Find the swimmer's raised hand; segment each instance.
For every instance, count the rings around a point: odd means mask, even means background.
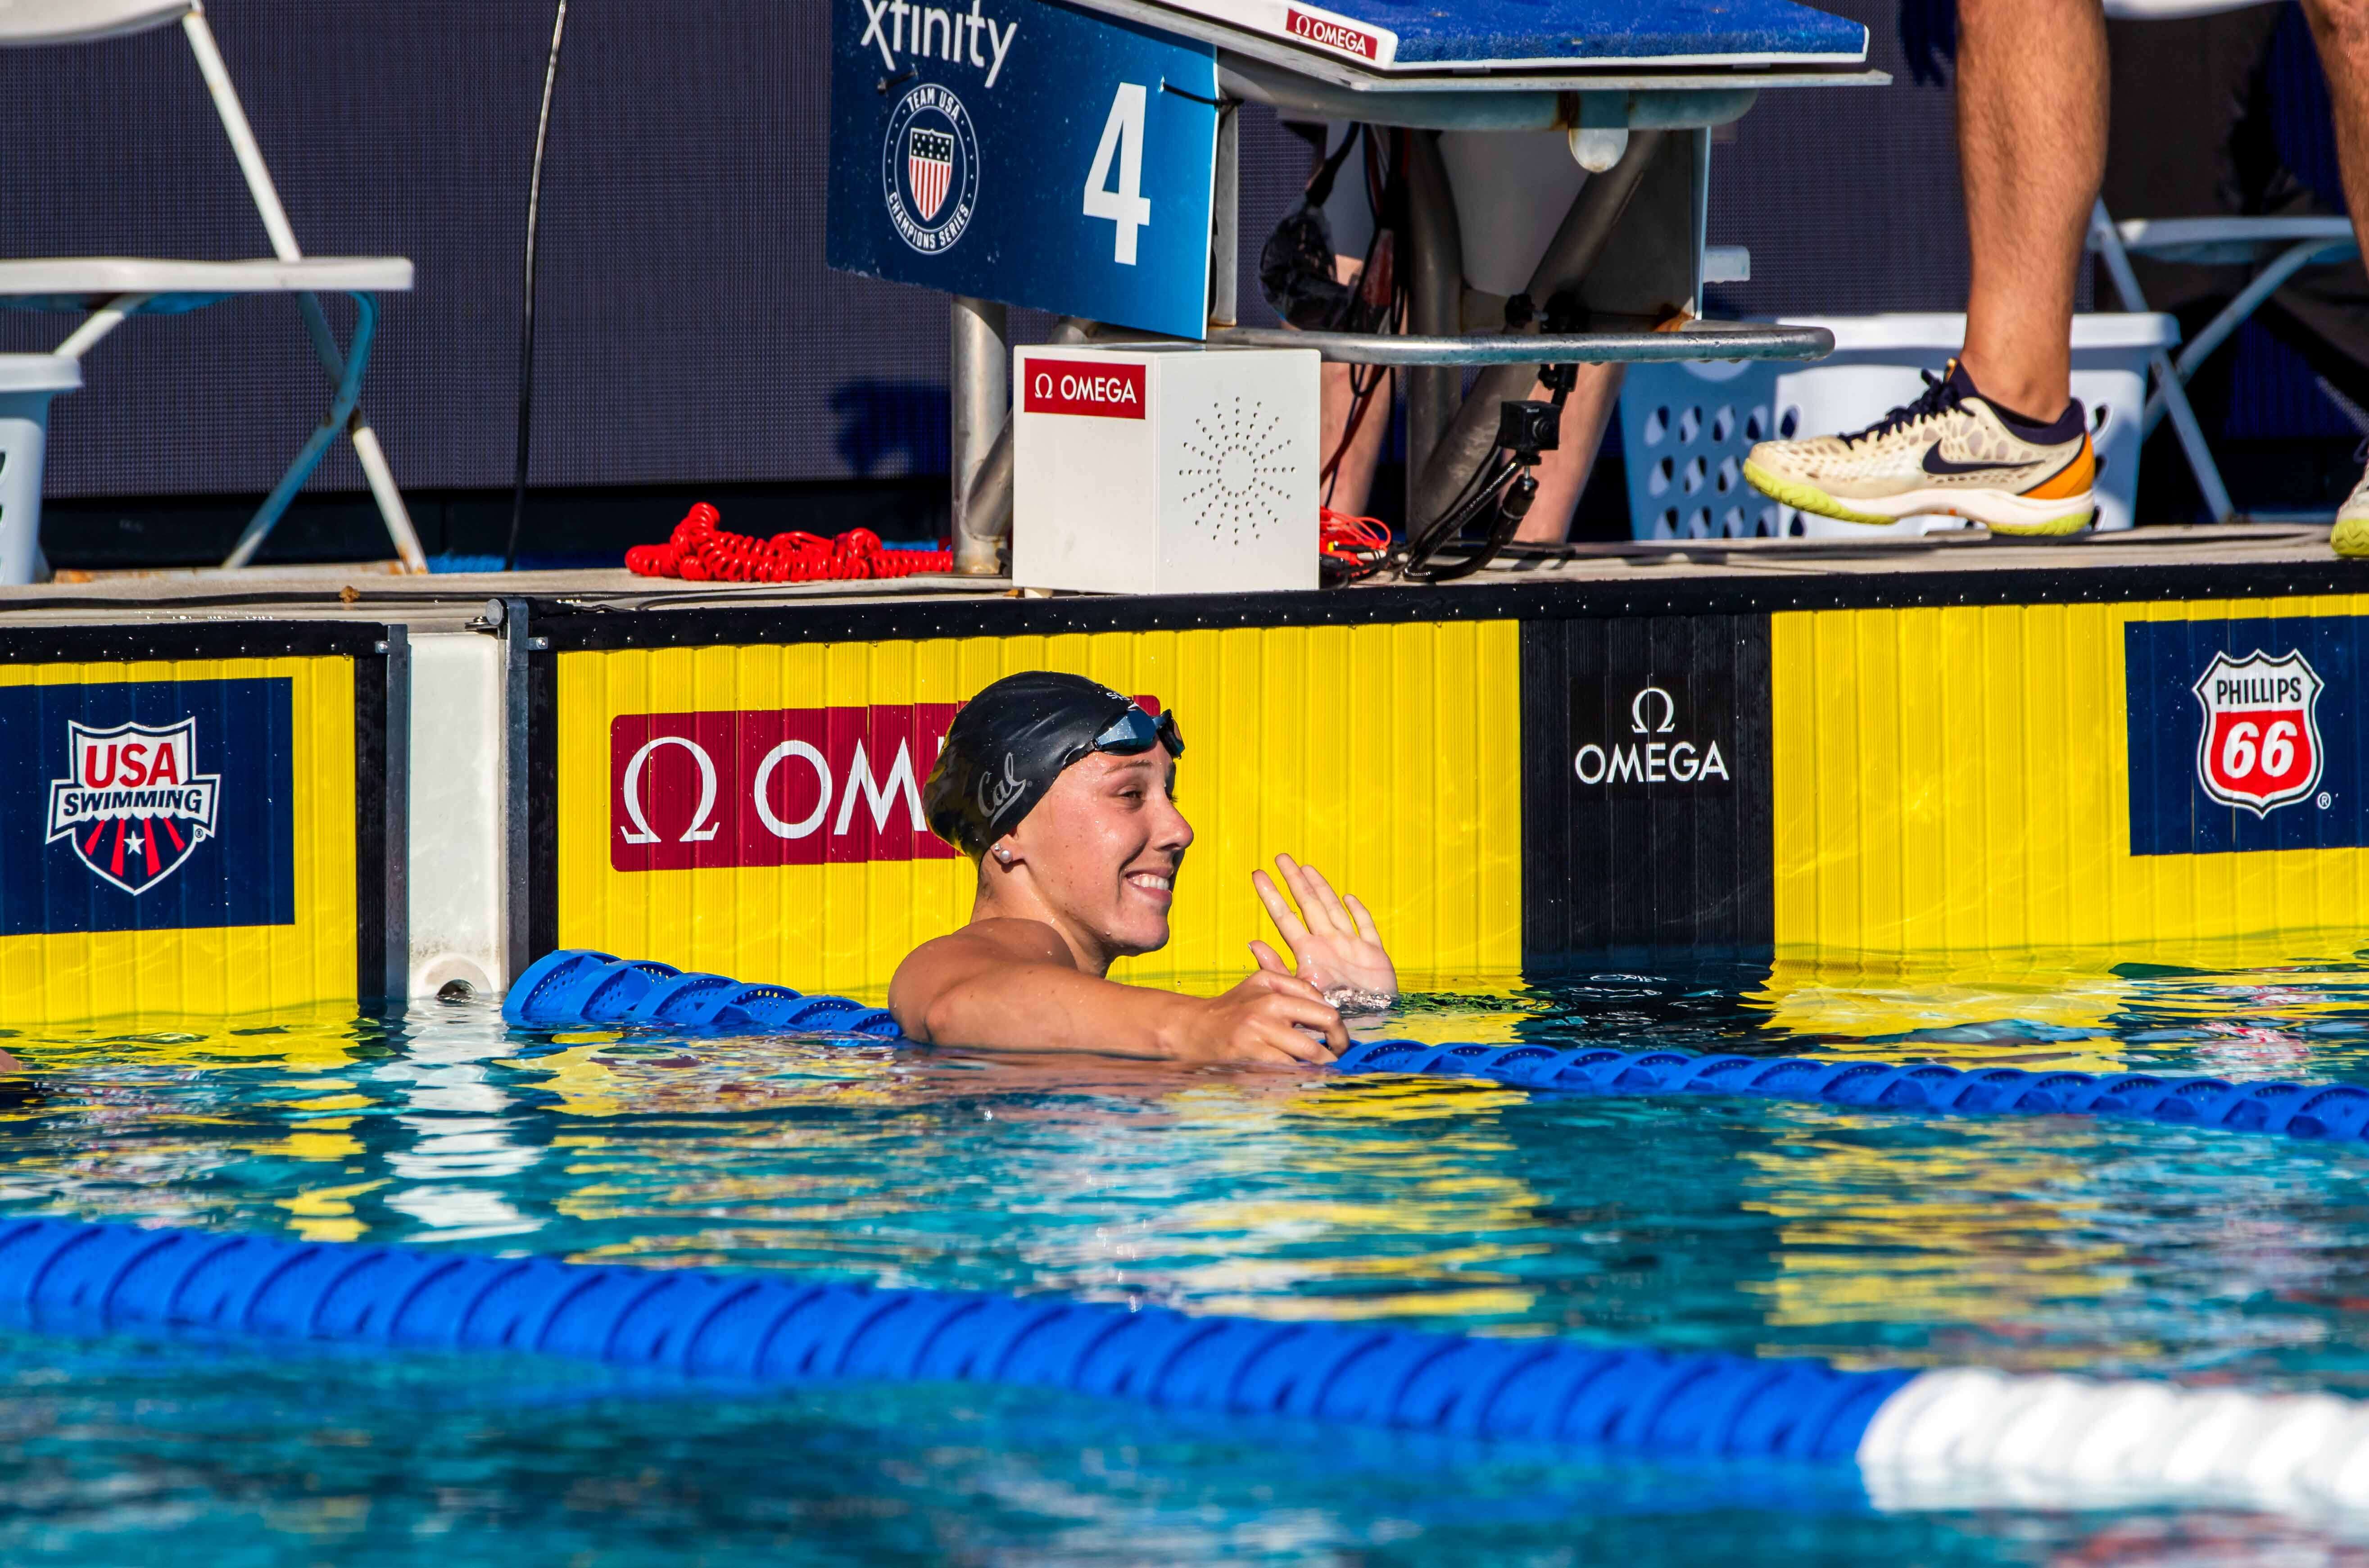
[[[1313,985],[1322,995],[1336,998],[1350,992],[1376,1006],[1386,1005],[1399,994],[1394,968],[1369,912],[1353,894],[1345,900],[1314,867],[1300,864],[1287,854],[1277,854],[1276,864],[1299,908],[1297,912],[1263,869],[1252,874],[1253,887],[1294,956],[1297,977]],[[1283,975],[1293,973],[1266,942],[1254,940],[1248,945],[1262,972]]]
[[[1190,1004],[1163,1034],[1171,1060],[1201,1063],[1327,1065],[1348,1047],[1348,1036],[1338,1013],[1307,980],[1261,968],[1221,995],[1208,1000],[1177,999]]]

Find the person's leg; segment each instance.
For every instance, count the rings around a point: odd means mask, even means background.
[[[1519,542],[1559,544],[1568,538],[1575,508],[1584,490],[1607,427],[1617,409],[1624,367],[1617,364],[1580,366],[1574,388],[1568,395],[1559,427],[1558,448],[1543,455],[1534,473],[1539,486],[1529,511],[1514,537]],[[1541,400],[1551,395],[1535,384],[1529,395]]]
[[[1875,525],[1933,513],[1955,514],[2015,536],[2063,536],[2084,530],[2094,518],[2095,458],[2081,409],[2069,396],[2071,314],[2088,223],[2100,188],[2107,133],[2107,67],[2101,0],[1960,0],[1958,132],[1972,260],[1965,343],[1956,365],[1923,395],[1860,432],[1757,442],[1744,466],[1745,479],[1772,498],[1820,515]]]
[[[2368,234],[2369,213],[2369,0],[2306,0],[2304,6],[2330,91],[2340,175],[2357,237]]]
[[[1582,366],[1576,383],[1565,401],[1556,450],[1544,454],[1535,472],[1540,488],[1515,538],[1525,543],[1560,544],[1568,538],[1574,515],[1605,432],[1618,407],[1622,366]],[[1361,516],[1370,502],[1372,483],[1392,418],[1393,380],[1386,379],[1374,394],[1373,400],[1332,482],[1324,504],[1335,511]],[[1339,446],[1353,401],[1347,365],[1328,364],[1322,367],[1320,449],[1327,460]],[[1542,401],[1551,396],[1543,387],[1533,385],[1529,396]]]
[[[1352,515],[1364,515],[1370,501],[1373,479],[1392,423],[1395,378],[1386,372],[1373,392],[1360,423],[1329,484],[1320,484],[1320,498],[1333,510]],[[1330,461],[1339,450],[1356,400],[1351,384],[1352,365],[1328,362],[1322,367],[1320,464]],[[1373,373],[1364,367],[1356,367],[1363,376]]]
[[[2070,319],[2088,223],[2102,178],[2108,124],[2106,34],[2100,0],[1960,0],[1956,97],[1959,143],[1971,255],[1967,335],[1962,362],[1974,384],[1998,406],[2035,421],[2053,420],[2069,401]]]
[[[2369,234],[2369,0],[2306,0],[2305,8],[2330,93],[2340,170],[2357,239]],[[2365,474],[2340,509],[2331,542],[2340,555],[2369,555],[2369,474]],[[2369,239],[2363,239],[2363,254],[2369,254]]]

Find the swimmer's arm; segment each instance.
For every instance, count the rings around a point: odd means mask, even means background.
[[[1040,921],[1010,919],[984,921],[921,945],[901,964],[889,988],[889,1008],[907,1035],[924,1043],[974,1050],[1082,1052],[1181,1061],[1328,1062],[1348,1045],[1339,1016],[1313,987],[1288,975],[1255,974],[1219,998],[1205,999],[1115,982],[1081,971],[1057,932]]]

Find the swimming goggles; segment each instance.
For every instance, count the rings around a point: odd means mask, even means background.
[[[1095,738],[1090,750],[1125,756],[1139,755],[1150,751],[1155,744],[1164,747],[1172,757],[1181,757],[1184,746],[1176,722],[1172,712],[1163,711],[1156,718],[1138,704],[1130,704],[1117,720]]]

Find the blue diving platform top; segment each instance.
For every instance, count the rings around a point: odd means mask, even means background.
[[[1220,30],[1267,44],[1288,44],[1332,63],[1379,74],[1421,72],[1549,74],[1611,67],[1669,66],[1729,68],[1863,64],[1870,35],[1863,25],[1785,0],[1338,0],[1323,6],[1289,0],[1159,0],[1153,4],[1082,0],[1090,8],[1120,10],[1145,21],[1157,10],[1220,25]],[[1207,28],[1184,28],[1197,36],[1212,38]]]

